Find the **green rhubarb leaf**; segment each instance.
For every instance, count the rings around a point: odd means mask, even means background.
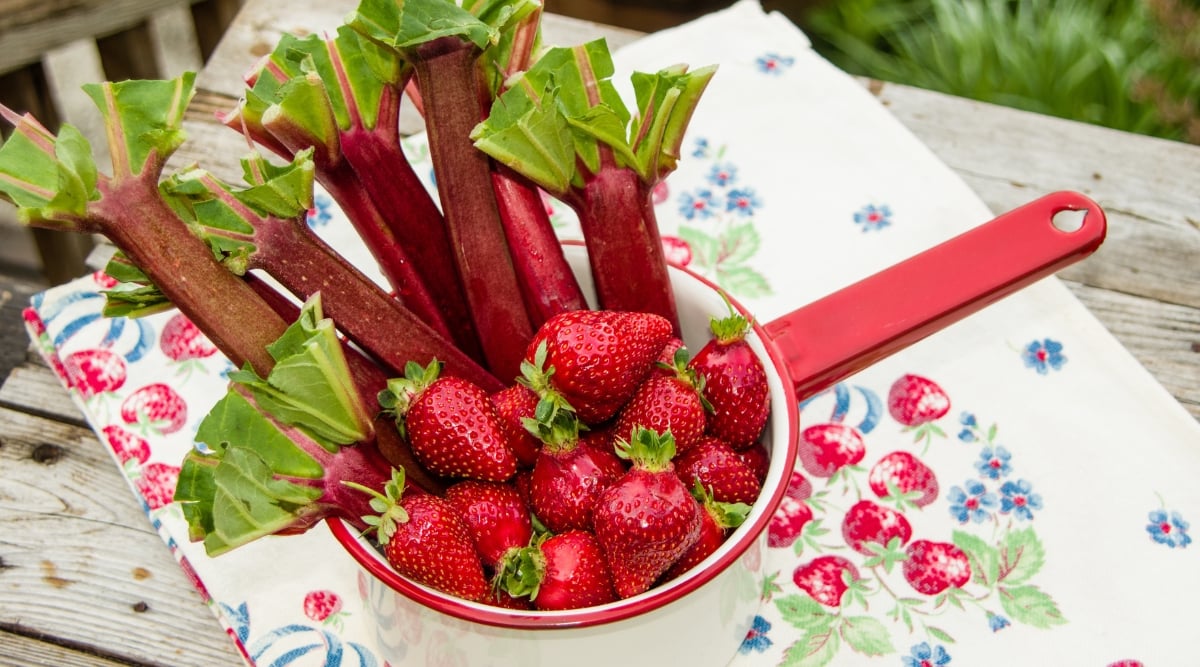
[[[315,172],[311,148],[298,153],[291,162],[281,165],[272,164],[260,155],[256,154],[242,160],[244,177],[250,187],[232,192],[238,199],[261,215],[289,219],[304,215],[312,207]]]
[[[337,119],[320,77],[314,73],[288,80],[277,92],[278,100],[261,113],[261,126],[270,134],[289,146],[311,146],[330,156],[330,160],[335,160],[339,154],[340,141]]]
[[[148,169],[159,170],[169,156],[183,143],[185,136],[182,126],[183,114],[193,95],[195,72],[188,72],[176,78],[168,80],[132,80],[85,85],[83,89],[99,108],[108,128],[110,153],[113,157],[114,177],[118,179],[144,173]]]
[[[504,94],[494,106],[491,117],[474,129],[471,136],[479,149],[522,174],[551,194],[561,195],[568,191],[575,172],[575,141],[566,117],[558,111],[554,89],[546,89],[535,95],[524,88],[533,83],[523,78],[517,89]]]
[[[348,25],[369,38],[403,53],[427,43],[446,37],[458,38],[473,45],[482,51],[499,39],[496,30],[456,4],[445,0],[362,0],[348,20]]]
[[[630,133],[632,149],[636,156],[635,167],[644,182],[653,183],[664,178],[676,169],[685,132],[702,94],[716,71],[716,66],[705,67],[689,72],[686,65],[678,65],[652,74],[636,72],[632,77],[638,113]]]
[[[277,363],[265,380],[247,367],[229,374],[230,379],[246,387],[263,410],[279,421],[303,430],[329,451],[336,451],[338,447],[367,439],[372,432],[371,419],[356,390],[332,320],[322,317],[319,292],[304,304],[300,316],[268,350]]]
[[[189,527],[191,540],[204,540],[206,551],[214,556],[263,536],[274,533],[301,520],[321,494],[321,489],[292,480],[323,478],[324,468],[294,442],[295,434],[286,433],[244,396],[232,389],[212,409],[198,428],[196,440],[207,445],[207,452],[191,451],[184,460],[175,494]]]
[[[0,147],[0,197],[16,205],[21,222],[59,225],[72,230],[86,216],[88,203],[99,198],[97,169],[87,139],[73,126],[64,123],[57,138],[31,117],[5,113],[5,117],[14,124],[14,132]]]
[[[509,76],[528,69],[530,58],[540,50],[540,20],[542,5],[541,0],[480,0],[473,2],[464,2],[463,7],[495,30],[499,39],[484,51],[480,60],[488,80],[492,82],[491,87],[493,94],[498,94],[506,87],[505,83]]]
[[[113,288],[102,292],[105,298],[105,304],[101,313],[106,317],[119,317],[136,318],[163,312],[175,307],[157,286],[153,284],[141,269],[131,262],[121,251],[116,251],[104,268],[104,272],[119,283]]]

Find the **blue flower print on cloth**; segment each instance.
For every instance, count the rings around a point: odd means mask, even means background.
[[[987,618],[989,626],[993,632],[998,632],[1001,630],[1010,626],[1011,622],[1007,617],[997,614],[989,612]]]
[[[689,193],[683,193],[680,197],[680,214],[689,220],[702,220],[712,217],[715,211],[720,208],[719,199],[712,190],[702,189]]]
[[[981,448],[979,460],[975,463],[981,477],[994,480],[1007,476],[1011,471],[1011,453],[1003,446]]]
[[[903,667],[928,667],[948,665],[951,661],[951,657],[941,644],[931,647],[926,641],[912,647],[910,654],[903,657]]]
[[[873,204],[869,204],[853,214],[853,221],[860,226],[863,232],[876,231],[883,229],[891,225],[892,219],[892,213],[889,207],[885,205],[877,206]]]
[[[991,512],[1000,506],[999,498],[994,492],[990,492],[983,483],[977,480],[968,480],[963,487],[955,486],[950,489],[947,495],[950,505],[950,514],[962,524],[970,521],[980,524],[992,516]]]
[[[1002,495],[1001,502],[1001,513],[1011,513],[1021,520],[1033,520],[1033,510],[1041,510],[1043,506],[1041,496],[1032,492],[1032,484],[1025,479],[1006,482],[1000,489]]]
[[[761,616],[755,616],[752,626],[738,652],[744,654],[749,654],[753,652],[761,653],[767,650],[773,643],[767,635],[771,628],[771,623]]]
[[[1185,548],[1191,541],[1188,531],[1189,525],[1177,511],[1168,511],[1163,508],[1149,512],[1149,522],[1146,529],[1152,539],[1159,544],[1163,544],[1171,548]]]
[[[1022,352],[1022,357],[1026,367],[1034,369],[1038,373],[1044,375],[1051,370],[1060,370],[1067,359],[1063,354],[1063,344],[1048,337],[1040,341],[1036,340],[1028,344]]]
[[[769,52],[756,59],[755,63],[759,70],[764,73],[774,75],[779,75],[794,64],[794,58],[790,56],[786,56]]]

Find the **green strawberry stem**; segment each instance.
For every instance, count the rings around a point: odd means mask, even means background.
[[[515,598],[526,597],[535,601],[545,576],[547,561],[540,547],[551,536],[546,533],[535,536],[528,546],[511,549],[503,556],[498,564],[492,580],[493,589],[505,592]]]
[[[395,532],[397,523],[406,523],[409,519],[408,513],[400,504],[406,485],[405,468],[394,468],[390,477],[383,485],[384,493],[354,481],[343,480],[342,484],[347,488],[364,493],[370,498],[370,507],[375,513],[362,516],[361,521],[368,526],[367,530],[376,532],[377,539],[382,543],[386,543]]]
[[[710,330],[715,340],[719,343],[725,345],[744,340],[750,330],[751,322],[735,310],[726,293],[722,292],[722,296],[729,310],[729,314],[725,318],[711,317],[710,322]]]
[[[721,502],[714,499],[711,487],[705,487],[697,476],[690,494],[692,494],[711,517],[716,525],[724,531],[729,531],[742,525],[752,509],[749,504],[739,502],[735,503]]]
[[[617,456],[632,463],[633,467],[650,472],[661,472],[673,469],[672,460],[676,453],[675,439],[669,431],[658,433],[650,429],[638,426],[634,429],[629,440],[618,438],[615,444],[615,452]]]

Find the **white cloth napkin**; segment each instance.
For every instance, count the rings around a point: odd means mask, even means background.
[[[835,421],[854,428],[868,446],[864,460],[829,481],[808,475],[812,519],[794,539],[778,528],[766,563],[771,576],[760,614],[734,665],[1107,665],[1130,659],[1151,665],[1184,664],[1191,652],[1191,603],[1200,592],[1196,547],[1191,547],[1187,520],[1200,515],[1200,489],[1191,478],[1200,467],[1200,427],[1056,280],[1048,279],[904,351],[801,405],[802,428]],[[730,8],[646,38],[617,53],[618,78],[680,62],[720,66],[693,119],[680,169],[658,193],[658,218],[673,258],[721,283],[764,322],[993,217],[978,198],[854,80],[815,54],[804,36],[783,17],[744,0]],[[126,473],[159,531],[252,664],[379,665],[375,630],[363,612],[363,577],[322,526],[301,537],[269,538],[213,560],[188,541],[178,508],[160,503],[203,415],[223,391],[227,362],[165,314],[138,323],[100,320],[97,277],[87,277],[37,296],[27,314],[31,334]],[[845,546],[843,513],[861,499],[886,505],[869,486],[869,472],[881,456],[906,451],[930,467],[940,489],[933,503],[899,509],[912,528],[909,540],[958,545],[968,557],[971,577],[960,587],[932,595],[916,591],[903,574],[904,563],[869,558]],[[949,400],[949,410],[925,427],[909,428],[886,408],[892,384],[904,375],[920,376],[934,399]],[[856,581],[837,606],[820,604],[794,580],[834,555],[855,565]],[[309,220],[320,233],[368,267],[336,210],[321,196]],[[933,579],[957,565],[952,558],[921,570]],[[558,209],[562,237],[578,235],[570,215]]]

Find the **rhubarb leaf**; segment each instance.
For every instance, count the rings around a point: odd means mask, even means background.
[[[86,216],[88,203],[99,198],[97,169],[87,139],[73,126],[64,123],[57,138],[31,117],[5,113],[5,117],[14,124],[14,132],[0,147],[0,197],[16,205],[22,222],[55,222],[71,230]]]
[[[332,320],[322,317],[319,292],[306,302],[299,317],[268,350],[276,364],[265,380],[247,367],[231,373],[228,378],[243,385],[252,393],[257,404],[275,419],[304,431],[332,453],[339,447],[366,439],[373,434],[370,415],[363,404],[351,378],[349,368]]]
[[[499,38],[496,30],[456,4],[442,0],[362,0],[349,19],[348,25],[369,38],[402,52],[442,38],[457,38],[471,43],[481,50],[486,49]]]
[[[114,167],[114,178],[119,179],[161,169],[167,158],[183,143],[185,136],[182,126],[183,114],[193,95],[195,72],[188,72],[176,78],[168,80],[133,80],[84,85],[83,89],[99,108],[105,120]]]
[[[638,113],[632,124],[630,136],[632,148],[637,157],[636,169],[644,181],[654,184],[676,169],[685,131],[702,93],[716,71],[715,65],[690,71],[683,64],[651,74],[636,72],[632,75]]]
[[[551,193],[563,193],[568,189],[575,171],[575,146],[572,132],[565,116],[557,108],[554,90],[546,90],[537,96],[514,92],[505,93],[494,106],[491,117],[472,131],[472,138],[478,148],[511,167]],[[519,85],[530,85],[527,80]]]

